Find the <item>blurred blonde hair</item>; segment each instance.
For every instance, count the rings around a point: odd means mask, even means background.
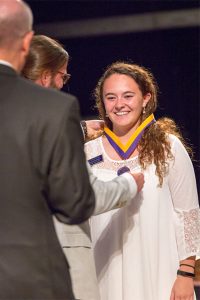
[[[29,53],[27,57],[25,65],[22,71],[22,75],[26,78],[35,81],[41,76],[43,72],[48,71],[53,75],[57,73],[57,72],[64,64],[68,62],[69,58],[68,53],[59,42],[44,35],[35,35],[32,40]]]

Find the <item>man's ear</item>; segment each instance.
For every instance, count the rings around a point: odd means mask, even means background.
[[[48,87],[46,88],[50,87],[51,81],[52,76],[50,71],[48,70],[46,70],[42,72],[40,79],[41,85],[44,87]]]
[[[28,54],[29,50],[32,38],[33,38],[34,33],[35,32],[31,31],[27,33],[26,33],[23,39],[22,47],[22,51],[23,51],[25,58]]]

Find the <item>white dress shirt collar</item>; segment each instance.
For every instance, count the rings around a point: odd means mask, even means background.
[[[7,61],[3,60],[0,59],[0,64],[8,66],[14,69],[14,66],[13,68],[12,64]]]

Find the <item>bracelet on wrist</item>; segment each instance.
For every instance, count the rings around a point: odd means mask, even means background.
[[[187,266],[192,268],[195,269],[195,267],[191,265],[187,264],[180,264],[180,268],[182,266]]]
[[[195,274],[194,273],[186,272],[181,270],[177,270],[177,275],[179,275],[185,277],[194,278],[195,276]]]

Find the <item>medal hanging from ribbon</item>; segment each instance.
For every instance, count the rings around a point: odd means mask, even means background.
[[[147,118],[142,122],[142,123],[136,130],[125,145],[121,143],[120,139],[108,128],[106,126],[104,129],[105,135],[112,146],[122,159],[128,159],[132,153],[133,153],[137,146],[143,134],[145,129],[155,122],[154,115],[152,114]]]

